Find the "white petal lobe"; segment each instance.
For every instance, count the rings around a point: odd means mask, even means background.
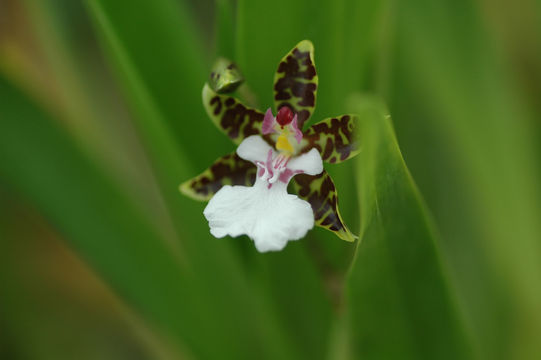
[[[288,167],[289,168],[294,171],[299,170],[306,174],[311,175],[315,175],[320,174],[323,170],[323,165],[321,157],[319,152],[314,147],[308,152],[306,153],[294,158],[289,162]]]
[[[274,158],[275,153],[271,146],[266,143],[260,136],[256,135],[252,135],[244,139],[237,149],[237,154],[243,159],[254,163],[257,161],[264,161],[267,159],[268,151],[271,150]]]
[[[282,250],[289,240],[297,240],[305,236],[307,231],[314,227],[314,218],[310,204],[294,195],[288,194],[285,184],[277,183],[269,190],[266,183],[262,181],[257,181],[253,187],[235,186],[225,186],[217,192],[208,204],[204,211],[205,216],[209,222],[210,230],[213,236],[220,238],[227,235],[235,237],[245,233],[253,240],[258,251],[262,252]]]

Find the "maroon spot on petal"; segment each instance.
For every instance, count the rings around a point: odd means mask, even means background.
[[[256,169],[253,164],[240,158],[235,152],[219,159],[205,172],[196,178],[191,183],[191,187],[193,191],[203,196],[211,195],[215,193],[224,186],[225,182],[232,185],[242,185],[249,186],[254,185]]]
[[[225,105],[228,107],[231,107],[235,102],[236,101],[232,98],[230,97],[225,101]]]
[[[204,177],[200,179],[200,183],[203,185],[205,185],[209,183],[210,181],[211,180],[207,177]]]
[[[334,146],[333,142],[330,136],[329,138],[328,136],[327,141],[325,146],[325,150],[324,152],[321,156],[323,160],[324,160],[330,157],[332,154]]]
[[[252,135],[256,135],[260,134],[260,130],[254,126],[256,125],[254,124],[258,124],[262,123],[264,116],[263,114],[250,109],[249,111],[247,108],[246,115],[244,115],[248,117],[248,121],[245,126],[243,130],[243,135],[245,138]]]
[[[321,199],[318,199],[317,202],[319,206],[314,212],[314,217],[317,221],[318,220],[322,219],[329,210],[330,208],[328,205],[328,204],[322,202]]]
[[[310,112],[307,110],[302,110],[298,112],[297,112],[299,128],[302,128],[304,124],[304,123],[310,116]]]
[[[348,147],[344,147],[342,152],[341,153],[340,160],[342,161],[346,160],[349,156],[351,151],[349,145]]]
[[[305,84],[303,83],[295,83],[292,87],[292,93],[297,97],[302,98],[299,102],[299,106],[315,107],[315,92],[317,88],[316,84],[312,83]]]
[[[304,174],[300,174],[295,177],[294,180],[297,184],[299,187],[298,193],[301,197],[305,198],[311,193],[310,184],[315,177],[308,175]]]
[[[299,108],[304,107],[315,107],[315,93],[318,86],[314,83],[306,83],[303,79],[312,80],[316,75],[315,68],[310,58],[310,52],[301,52],[298,48],[294,48],[291,55],[289,55],[279,64],[277,72],[285,74],[275,82],[274,88],[276,101],[290,100],[292,95],[298,99],[298,105],[291,108],[296,113],[297,112],[300,128],[310,115],[310,112],[306,110],[301,111]]]
[[[328,226],[335,223],[334,222],[333,219],[330,213],[329,216],[325,217],[321,222],[320,225],[324,226]]]
[[[211,99],[210,104],[211,106],[215,104],[217,105],[214,108],[214,112],[213,110],[214,115],[218,115],[221,112],[222,104],[219,96],[216,96]]]
[[[224,113],[220,121],[220,125],[230,138],[236,139],[240,136],[246,137],[252,135],[259,134],[259,127],[255,126],[262,123],[264,115],[261,113],[252,109],[249,109],[240,103],[236,103],[236,105],[229,107]],[[242,134],[240,133],[242,128]],[[229,98],[234,101],[234,99]]]
[[[329,228],[330,230],[334,231],[338,231],[344,228],[344,227],[340,222],[339,226],[336,224],[331,225]]]
[[[320,192],[321,190],[321,197],[323,198],[327,198],[329,195],[329,193],[334,192],[335,187],[330,177],[331,176],[326,176],[321,185]]]

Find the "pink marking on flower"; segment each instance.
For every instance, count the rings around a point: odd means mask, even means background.
[[[287,167],[292,157],[281,153],[277,154],[270,148],[264,161],[255,161],[257,168],[257,175],[259,180],[266,182],[267,188],[271,189],[274,184],[279,181],[287,185],[293,176],[304,173],[304,170],[293,170]]]
[[[285,171],[280,174],[279,181],[284,182],[282,183],[288,184],[292,176],[293,177],[295,175],[303,173],[304,172],[300,170],[296,170],[294,171],[288,168],[286,168]]]
[[[294,135],[299,145],[303,137],[303,133],[302,132],[298,127],[297,119],[297,115],[295,114],[291,125],[295,133]]]
[[[262,177],[265,173],[265,164],[262,162],[257,162],[258,170],[258,177]]]
[[[269,134],[275,132],[274,126],[275,120],[275,119],[270,108],[268,108],[264,117],[262,127],[262,132],[264,135]]]
[[[267,157],[266,164],[265,163],[268,172],[269,178],[273,178],[271,177],[275,174],[274,173],[272,169],[272,157],[273,153],[272,149],[269,149]]]
[[[280,165],[284,162],[285,158],[284,156],[279,156],[279,157],[276,162],[274,166],[274,168],[276,168],[280,167]]]
[[[269,149],[268,152],[266,161],[266,165],[269,169],[270,168],[272,167],[271,163],[272,165],[272,157],[273,153],[272,149]]]

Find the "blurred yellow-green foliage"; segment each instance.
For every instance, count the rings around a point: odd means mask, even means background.
[[[133,0],[0,0],[0,359],[540,359],[541,344],[541,2],[489,0],[284,0],[262,1],[240,0]],[[319,79],[318,104],[311,122],[351,110],[361,114],[361,156],[341,167],[327,167],[338,185],[341,213],[361,239],[351,245],[318,228],[280,253],[258,254],[248,239],[213,239],[201,211],[205,205],[180,196],[177,185],[204,170],[215,158],[235,148],[208,120],[199,97],[213,60],[222,55],[237,61],[261,109],[272,105],[272,79],[279,59],[301,39],[313,41]],[[392,122],[375,95],[385,100]]]

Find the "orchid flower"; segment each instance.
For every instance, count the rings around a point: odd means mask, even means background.
[[[202,95],[205,108],[213,123],[238,146],[236,151],[220,158],[200,175],[180,185],[181,192],[197,200],[210,201],[203,212],[209,223],[211,234],[219,238],[228,235],[234,237],[245,234],[253,240],[259,252],[283,250],[288,241],[301,239],[315,225],[331,231],[344,240],[353,242],[356,238],[345,225],[338,209],[337,191],[331,177],[323,168],[323,162],[340,163],[358,154],[358,144],[354,134],[357,117],[353,115],[344,115],[326,119],[311,126],[303,132],[302,128],[314,111],[318,82],[313,56],[314,50],[311,41],[305,40],[299,43],[280,61],[274,80],[274,97],[277,113],[275,117],[270,108],[264,113],[246,106],[239,100],[205,84]],[[288,194],[287,190],[290,180],[297,195]]]

